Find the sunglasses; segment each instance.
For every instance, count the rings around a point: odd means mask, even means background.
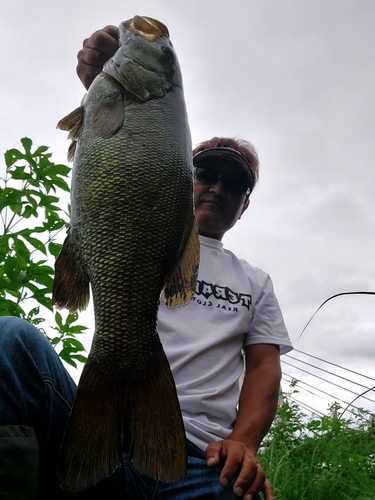
[[[246,194],[247,197],[250,194],[251,190],[249,187],[248,182],[243,178],[237,175],[231,174],[226,174],[222,175],[217,172],[217,170],[209,167],[194,167],[194,177],[200,182],[204,184],[209,184],[214,185],[221,179],[226,190],[226,191],[238,194]]]

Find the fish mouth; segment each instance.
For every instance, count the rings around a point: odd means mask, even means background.
[[[149,17],[143,16],[134,16],[133,18],[123,23],[126,28],[133,33],[147,40],[152,41],[161,36],[168,36],[169,38],[169,33],[168,29],[164,24],[157,20]]]

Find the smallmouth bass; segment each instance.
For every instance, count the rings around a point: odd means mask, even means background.
[[[61,487],[74,491],[86,488],[111,474],[121,463],[124,452],[128,454],[139,471],[164,482],[175,482],[186,474],[186,438],[173,378],[156,329],[160,292],[168,307],[182,306],[189,302],[194,294],[199,262],[199,242],[193,202],[192,149],[178,61],[166,27],[154,19],[136,16],[119,25],[119,48],[90,86],[82,105],[59,122],[58,127],[69,132],[72,142],[67,156],[74,158],[71,193],[71,225],[56,263],[53,291],[53,305],[74,311],[84,309],[88,303],[91,284],[95,316],[95,330],[91,350],[81,376],[71,416],[67,426],[60,453],[59,475]]]

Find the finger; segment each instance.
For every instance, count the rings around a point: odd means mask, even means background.
[[[207,446],[206,451],[206,459],[207,465],[211,467],[219,464],[221,458],[222,448],[220,442],[212,442]]]
[[[265,474],[262,468],[258,465],[247,478],[245,477],[240,478],[240,475],[234,486],[234,491],[236,495],[243,497],[244,500],[252,500],[259,492],[263,490],[266,478]],[[272,500],[273,497],[266,499],[268,500]]]
[[[220,477],[220,484],[226,486],[234,477],[237,473],[240,468],[244,466],[244,453],[242,449],[234,451],[233,449],[227,456]],[[240,473],[242,475],[242,469]]]
[[[245,458],[242,463],[242,467],[240,472],[235,482],[233,489],[234,493],[238,496],[242,497],[246,493],[256,494],[260,491],[263,485],[265,478],[264,472],[258,464],[253,460],[249,458]]]
[[[269,480],[267,479],[266,479],[262,489],[261,491],[263,492],[264,498],[266,500],[274,500],[274,493],[273,488]]]
[[[79,77],[86,88],[90,86],[95,77],[99,74],[106,61],[115,53],[118,48],[118,32],[116,26],[107,26],[101,30],[97,31],[89,38],[84,40],[83,47],[77,54],[78,62],[76,70]]]
[[[100,71],[110,56],[96,49],[86,47],[86,48],[82,49],[78,52],[77,57],[78,61],[77,68],[86,67],[92,67],[99,68]]]
[[[101,30],[97,31],[89,38],[84,40],[82,49],[77,54],[78,61],[88,65],[102,67],[105,62],[115,53],[118,48],[117,28],[113,26],[109,26]]]
[[[84,40],[83,45],[83,49],[87,48],[92,49],[98,50],[105,54],[109,57],[111,57],[118,47],[118,30],[115,26],[109,25],[104,28],[95,32],[88,38]]]

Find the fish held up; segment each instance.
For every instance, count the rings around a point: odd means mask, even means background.
[[[146,17],[136,17],[119,25],[119,48],[90,86],[82,105],[59,122],[58,127],[68,131],[72,141],[68,155],[73,161],[70,228],[55,266],[53,305],[73,311],[83,309],[88,305],[91,285],[95,316],[95,331],[91,349],[81,376],[71,416],[66,429],[60,453],[59,478],[62,487],[72,491],[81,490],[107,477],[121,464],[125,452],[140,472],[164,482],[178,482],[186,473],[186,440],[182,418],[172,373],[157,332],[157,317],[160,295],[169,307],[184,306],[194,295],[199,262],[199,242],[193,202],[192,149],[179,65],[167,28],[159,21]]]

